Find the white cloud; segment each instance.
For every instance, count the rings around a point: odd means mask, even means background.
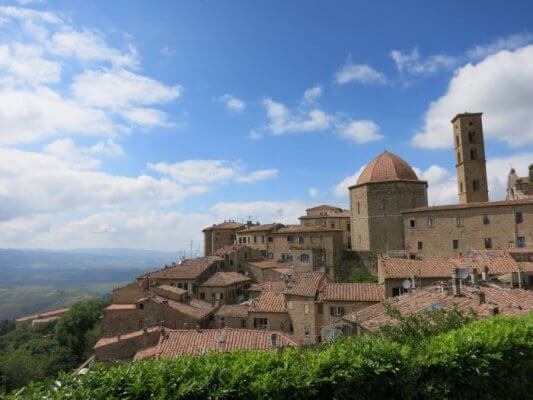
[[[6,7],[0,7],[0,15],[13,19],[21,21],[28,21],[39,22],[50,24],[61,24],[64,22],[53,13],[33,10],[31,9],[8,6]]]
[[[19,43],[15,43],[11,45],[0,45],[0,69],[9,75],[24,82],[37,83],[46,83],[44,82],[54,83],[59,81],[61,72],[61,63],[48,60],[43,57],[43,50],[38,47],[25,45]],[[9,79],[5,79],[5,84]]]
[[[246,103],[242,100],[230,94],[225,94],[217,99],[219,102],[224,103],[227,109],[234,112],[242,112],[246,107]]]
[[[62,97],[53,90],[43,86],[39,86],[31,90],[0,89],[0,145],[33,142],[49,137],[68,134],[78,134],[112,136],[118,133],[126,131],[126,127],[115,124],[111,118],[103,111],[88,107],[83,107],[79,103]]]
[[[88,170],[79,163],[63,160],[55,154],[69,155],[62,151],[59,145],[48,149],[51,153],[47,154],[0,148],[0,157],[3,161],[0,165],[0,203],[4,205],[0,210],[0,220],[39,213],[58,213],[115,208],[126,210],[133,208],[152,207],[171,204],[181,201],[189,196],[208,191],[204,185],[192,184],[185,187],[168,179],[158,179],[145,175],[129,177]],[[63,144],[63,149],[70,146]]]
[[[263,136],[258,130],[254,129],[252,129],[249,133],[248,138],[252,140],[260,140]]]
[[[72,57],[82,61],[105,62],[110,62],[113,66],[128,67],[136,67],[139,63],[137,51],[132,45],[129,45],[127,52],[122,52],[107,45],[103,36],[97,31],[85,29],[82,31],[77,31],[70,28],[64,28],[64,30],[54,33],[51,37],[47,45],[47,49],[53,54],[63,57]]]
[[[360,167],[358,171],[357,171],[352,175],[345,178],[333,187],[333,192],[335,196],[340,197],[348,198],[348,188],[356,184],[358,179],[360,175],[366,167],[366,164]]]
[[[384,74],[376,70],[369,65],[361,64],[352,64],[349,60],[336,74],[336,82],[339,84],[345,84],[353,82],[356,82],[368,84],[385,84],[387,80]]]
[[[316,86],[306,89],[302,97],[304,102],[309,103],[314,103],[317,99],[321,97],[323,93],[323,88],[319,85],[314,85]]]
[[[255,183],[262,180],[274,178],[278,176],[279,172],[277,169],[270,169],[253,171],[248,174],[239,164],[233,164],[224,160],[189,160],[171,164],[162,162],[154,164],[149,162],[148,168],[168,176],[178,183],[186,185],[195,183],[197,184],[218,183],[232,181],[243,183]]]
[[[457,63],[457,59],[454,57],[442,54],[438,55],[433,55],[423,58],[416,47],[409,53],[403,53],[397,50],[393,50],[390,54],[395,63],[397,68],[400,73],[404,74],[404,73],[416,75],[427,75],[432,74],[439,70],[453,68]]]
[[[136,74],[130,71],[123,69],[114,70],[96,71],[88,71],[75,77],[72,86],[72,90],[75,98],[83,104],[100,108],[108,108],[115,109],[128,108],[138,105],[147,105],[165,103],[177,99],[180,95],[182,88],[178,85],[170,87],[148,77]]]
[[[266,223],[277,222],[294,224],[298,223],[298,217],[305,214],[305,209],[309,207],[301,201],[264,201],[242,202],[221,202],[214,205],[211,209],[212,214],[219,220],[228,219],[242,220],[248,220],[251,216],[254,221],[258,221],[262,223]]]
[[[338,131],[340,136],[351,140],[357,143],[363,144],[372,141],[380,140],[384,137],[381,133],[380,127],[373,121],[369,120],[355,120],[348,123],[340,126]]]
[[[168,122],[168,118],[166,113],[159,110],[153,108],[143,107],[133,107],[126,109],[122,110],[118,113],[123,117],[126,118],[129,122],[136,125],[149,127],[162,126],[170,126],[174,124]]]
[[[99,142],[90,147],[80,147],[75,145],[72,139],[68,138],[57,140],[47,145],[43,149],[44,153],[54,156],[67,163],[72,167],[76,169],[94,169],[99,167],[102,161],[94,157],[98,155],[105,155],[114,157],[123,155],[123,150],[121,146],[111,139]]]
[[[316,199],[320,194],[320,192],[317,188],[311,187],[309,190],[309,195],[312,199]]]
[[[499,38],[492,42],[487,44],[482,45],[478,45],[471,49],[467,51],[467,56],[474,59],[480,59],[503,50],[514,50],[521,47],[533,42],[533,33],[523,33],[521,34],[513,34],[505,37]]]
[[[35,4],[44,3],[45,0],[16,0],[17,3],[22,5]]]
[[[263,102],[265,108],[269,119],[269,123],[268,127],[274,135],[280,135],[288,133],[303,132],[307,132],[325,130],[331,127],[332,118],[326,113],[319,109],[313,109],[309,111],[293,115],[287,107],[283,104],[275,101],[267,97]]]
[[[449,121],[455,114],[466,111],[479,111],[484,112],[484,130],[485,138],[507,142],[510,146],[516,146],[533,143],[533,78],[533,44],[516,50],[512,52],[504,51],[491,55],[477,64],[468,64],[458,69],[450,82],[446,94],[431,103],[425,114],[424,126],[412,138],[412,144],[418,147],[431,148],[450,148],[453,144],[452,126]]]

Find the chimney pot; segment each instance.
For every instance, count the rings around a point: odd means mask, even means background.
[[[453,270],[452,279],[452,292],[454,296],[458,296],[461,294],[460,287],[459,269],[458,268],[454,268]]]
[[[277,346],[277,333],[273,332],[272,334],[271,332],[271,346],[272,348],[276,348]]]
[[[482,280],[484,281],[488,281],[489,279],[489,270],[488,266],[485,266],[482,272]]]

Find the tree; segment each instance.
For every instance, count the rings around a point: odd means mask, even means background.
[[[94,341],[95,333],[94,335],[95,326],[99,325],[99,321],[102,310],[106,303],[100,300],[95,300],[91,301],[77,303],[72,306],[68,312],[62,315],[55,328],[55,332],[54,336],[60,345],[68,347],[77,358],[81,359],[90,351]]]

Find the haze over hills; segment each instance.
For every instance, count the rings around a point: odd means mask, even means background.
[[[9,319],[31,313],[44,311],[70,304],[76,301],[108,296],[113,287],[126,283],[146,271],[155,269],[178,259],[178,253],[159,251],[124,249],[85,249],[63,250],[25,249],[0,249],[0,319]]]

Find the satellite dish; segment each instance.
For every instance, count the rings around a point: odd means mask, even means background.
[[[469,274],[468,270],[466,269],[459,269],[458,274],[460,279],[464,280],[464,279],[468,278]]]
[[[402,283],[402,285],[403,289],[407,290],[411,288],[412,284],[411,280],[409,279],[405,279]]]

